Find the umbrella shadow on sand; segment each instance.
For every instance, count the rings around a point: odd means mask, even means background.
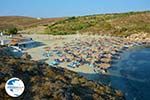
[[[46,45],[47,44],[42,43],[44,42],[35,41],[35,45],[32,47],[34,48]]]

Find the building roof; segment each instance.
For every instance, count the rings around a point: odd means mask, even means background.
[[[33,42],[31,43],[35,42],[30,38],[20,37],[15,37],[14,39],[13,37],[10,44],[12,45],[21,44],[25,44],[29,43]]]

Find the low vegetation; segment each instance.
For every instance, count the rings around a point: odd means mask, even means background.
[[[5,30],[5,34],[10,35],[14,35],[18,34],[18,29],[15,27],[13,27]]]
[[[150,33],[150,12],[148,11],[144,11],[146,12],[135,12],[110,14],[94,15],[88,16],[70,17],[66,19],[59,21],[53,24],[48,26],[45,32],[45,33],[49,34],[58,35],[74,34],[78,33],[85,34],[85,33],[92,34],[105,34],[121,36],[128,36],[131,34],[137,33],[144,32]]]
[[[89,81],[75,73],[67,70],[66,69],[56,68],[47,65],[47,64],[39,62],[29,60],[28,58],[15,58],[9,55],[7,51],[3,48],[1,46],[0,51],[0,81],[0,98],[3,100],[13,100],[13,98],[12,98],[6,94],[5,89],[5,84],[7,80],[13,77],[17,77],[24,81],[25,86],[25,90],[23,94],[19,97],[16,99],[21,100],[27,99],[32,100],[82,100],[123,100],[124,98],[121,92],[117,90],[115,90],[107,86],[91,81]]]
[[[132,34],[143,33],[150,33],[150,11],[145,11],[141,12],[135,12],[123,13],[103,14],[94,15],[84,16],[73,17],[63,18],[47,18],[39,19],[28,17],[10,16],[11,17],[6,16],[0,17],[0,31],[6,30],[12,28],[12,27],[16,27],[17,28],[19,32],[24,33],[31,33],[29,34],[35,33],[39,34],[44,33],[42,34],[61,35],[80,34],[103,34],[117,36],[128,36]]]
[[[30,17],[18,16],[1,16],[0,19],[0,31],[5,31],[3,30],[9,29],[13,27],[19,28],[18,29],[18,30],[22,30],[30,28],[36,27],[40,25],[46,26],[50,24],[56,22],[54,21],[58,21],[63,19],[65,18],[43,18],[39,19]]]

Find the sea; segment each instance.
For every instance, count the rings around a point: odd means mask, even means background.
[[[127,50],[120,54],[120,59],[115,60],[110,69],[108,69],[108,74],[104,75],[96,74],[90,74],[82,73],[80,74],[91,80],[99,82],[110,86],[115,89],[121,90],[125,96],[126,100],[150,100],[150,47],[143,46],[141,47],[135,47]]]

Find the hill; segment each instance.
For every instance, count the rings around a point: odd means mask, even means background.
[[[43,18],[39,19],[30,17],[18,16],[0,16],[0,30],[4,30],[9,28],[16,27],[21,30],[23,29],[35,27],[41,25],[46,25],[51,24],[51,23],[56,21],[59,20],[64,19],[62,18]]]
[[[76,73],[69,71],[65,69],[51,67],[44,63],[41,63],[36,61],[32,61],[27,58],[16,58],[9,54],[9,49],[4,47],[0,47],[0,75],[0,98],[3,100],[12,100],[15,98],[12,98],[6,94],[5,89],[5,84],[7,80],[13,77],[17,77],[24,81],[25,87],[25,89],[24,94],[17,98],[17,100],[27,100],[25,99],[34,100],[88,100],[124,100],[124,98],[121,92],[117,90],[115,90],[107,86],[103,85],[99,83],[99,84],[95,82],[86,80],[86,79],[80,76]]]
[[[83,34],[104,34],[118,36],[128,36],[135,33],[150,33],[150,11],[145,11],[141,12],[136,12],[120,13],[106,14],[102,14],[83,16],[74,17],[62,18],[45,18],[38,20],[40,19],[30,17],[14,16],[1,16],[0,19],[0,30],[4,30],[13,27],[17,27],[20,31],[22,33],[42,33],[56,35],[76,34],[78,33]]]
[[[120,13],[109,14],[93,15],[88,16],[70,17],[68,18],[57,22],[53,24],[48,26],[46,30],[46,33],[56,35],[62,34],[60,35],[67,34],[74,34],[78,33],[85,34],[85,33],[90,34],[105,34],[121,36],[127,36],[131,34],[137,33],[144,32],[150,33],[150,11],[145,11],[143,12],[138,12]]]

